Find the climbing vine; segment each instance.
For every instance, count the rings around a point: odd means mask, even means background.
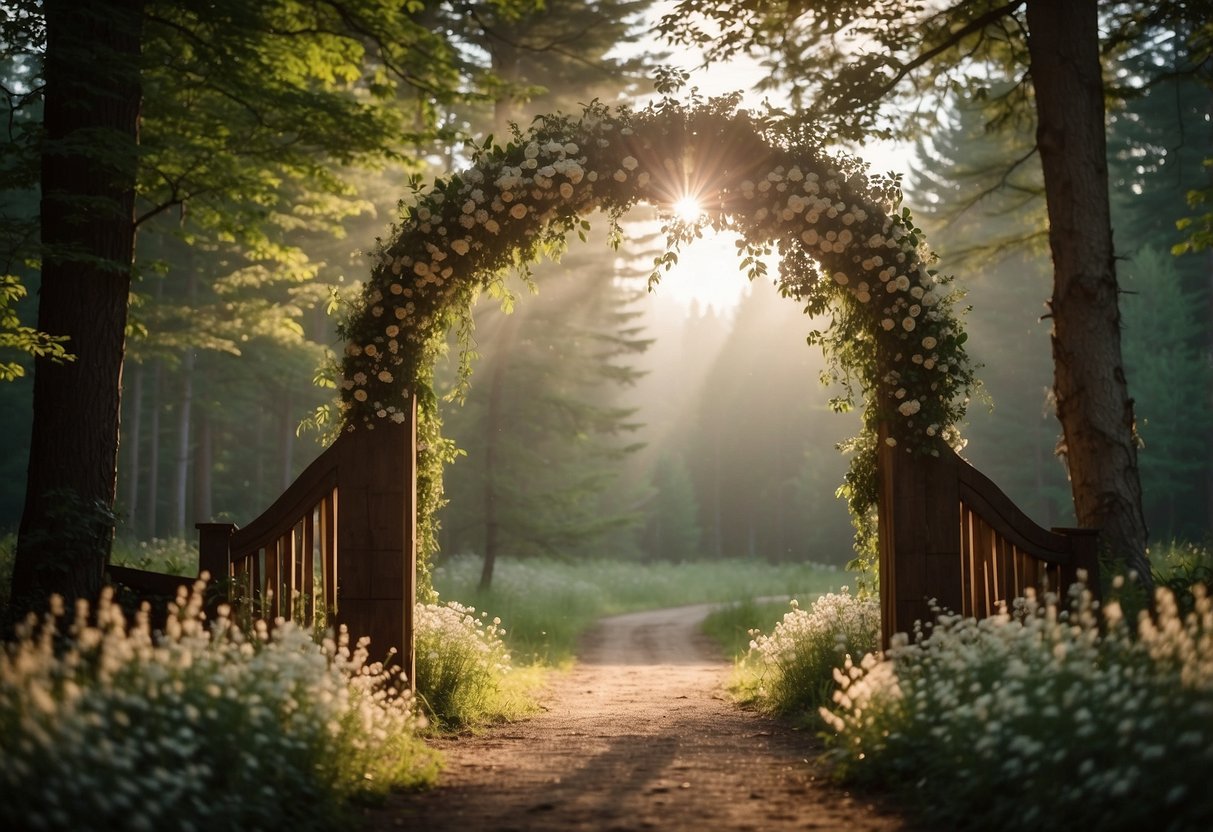
[[[808,336],[828,355],[831,376],[845,392],[832,403],[840,411],[863,405],[863,432],[848,447],[854,453],[845,488],[854,515],[867,516],[876,501],[876,427],[888,423],[886,441],[908,453],[937,454],[944,443],[958,443],[957,422],[962,418],[975,380],[949,281],[931,269],[932,258],[902,199],[896,179],[870,176],[860,161],[826,152],[817,137],[789,118],[741,111],[733,97],[686,104],[666,98],[642,111],[612,110],[595,102],[579,117],[547,115],[506,143],[473,147],[470,168],[416,188],[390,238],[380,244],[370,279],[343,325],[342,428],[371,430],[384,421],[404,421],[410,397],[417,396],[420,415],[419,522],[423,554],[434,549],[433,515],[439,505],[442,462],[452,451],[441,437],[431,373],[451,328],[465,325],[469,306],[480,291],[500,288],[503,274],[560,250],[570,232],[584,236],[588,215],[603,210],[618,235],[620,218],[639,201],[654,204],[666,217],[667,252],[656,260],[653,282],[677,261],[678,251],[710,228],[736,232],[742,268],[754,279],[766,272],[760,255],[778,249],[780,292],[803,303],[807,314],[828,316],[829,326]],[[704,211],[696,222],[677,220],[669,208],[684,197],[693,197]]]

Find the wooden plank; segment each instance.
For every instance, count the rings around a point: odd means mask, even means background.
[[[323,547],[322,570],[326,613],[336,614],[337,609],[337,587],[338,543],[337,518],[338,493],[335,487],[322,504],[322,535]]]
[[[417,402],[415,397],[411,397],[409,418],[404,427],[404,442],[402,448],[405,466],[404,489],[406,500],[403,519],[404,557],[404,633],[400,659],[411,690],[415,691],[415,622],[418,539],[417,512]]]
[[[315,620],[316,604],[316,588],[314,578],[314,565],[316,560],[317,538],[316,529],[319,506],[316,506],[305,515],[303,525],[300,571],[300,591],[302,595],[303,603],[304,622],[310,625]]]
[[[997,487],[989,478],[965,462],[958,460],[958,475],[961,498],[1003,537],[1009,540],[1022,550],[1036,557],[1054,562],[1067,562],[1070,556],[1070,546],[1064,536],[1051,532],[1036,524]]]
[[[336,460],[340,457],[343,441],[348,434],[343,434],[336,442],[317,457],[283,493],[260,515],[244,527],[233,532],[231,545],[234,552],[241,553],[269,545],[286,534],[288,530],[297,524],[305,512],[336,486]]]

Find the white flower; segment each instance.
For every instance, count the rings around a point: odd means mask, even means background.
[[[627,180],[627,175],[625,171],[621,169],[617,169],[613,175],[613,178],[618,182],[623,182]]]
[[[929,335],[923,338],[922,343],[923,348],[929,350],[934,348],[937,344],[937,339]]]
[[[470,249],[470,246],[467,240],[463,239],[457,239],[452,241],[451,248],[455,253],[462,256],[467,254]]]
[[[899,405],[898,410],[904,416],[911,416],[918,412],[921,408],[921,405],[919,401],[915,399],[910,399]]]
[[[574,186],[567,181],[559,186],[559,191],[562,198],[568,200],[572,198],[574,194]]]
[[[881,322],[882,328],[886,331],[890,331],[895,327],[895,323],[892,319],[888,318],[884,318]]]
[[[635,170],[638,166],[638,161],[631,155],[625,157],[621,162],[621,165],[625,170],[630,171]]]
[[[905,317],[902,322],[902,327],[908,332],[914,330],[916,323],[912,317]]]
[[[849,279],[847,275],[840,271],[838,271],[833,274],[834,281],[840,285],[847,285]]]
[[[516,203],[510,208],[509,215],[515,219],[522,219],[527,215],[528,211],[527,206],[521,203]]]

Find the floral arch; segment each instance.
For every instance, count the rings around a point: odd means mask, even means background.
[[[434,359],[443,350],[447,332],[464,319],[477,293],[498,284],[504,274],[560,247],[570,231],[584,234],[589,213],[604,211],[613,224],[638,201],[652,203],[666,216],[667,253],[658,259],[653,281],[677,259],[677,251],[708,227],[736,232],[742,268],[753,278],[764,271],[758,256],[775,248],[782,255],[778,283],[783,295],[804,302],[806,314],[829,314],[830,326],[808,337],[823,348],[846,394],[834,404],[841,411],[862,402],[865,417],[846,485],[853,513],[864,517],[876,503],[876,426],[886,422],[886,442],[913,454],[935,454],[956,436],[975,379],[948,281],[929,267],[932,259],[892,177],[870,177],[861,161],[828,153],[811,131],[790,119],[741,111],[733,97],[688,106],[666,98],[642,111],[615,110],[593,103],[579,118],[545,115],[503,147],[491,142],[473,148],[472,167],[416,189],[390,239],[380,244],[372,274],[340,330],[347,343],[342,365],[342,427],[346,431],[370,430],[385,420],[402,422],[415,396],[420,413],[418,518],[423,551],[432,545],[432,513],[438,502],[443,451],[431,382]],[[699,221],[677,220],[671,208],[686,196],[703,207]]]

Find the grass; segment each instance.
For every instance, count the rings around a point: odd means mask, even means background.
[[[727,560],[677,564],[665,562],[637,563],[601,559],[573,562],[550,559],[506,560],[497,564],[493,586],[487,593],[477,589],[481,561],[478,557],[460,556],[445,560],[434,570],[434,582],[441,596],[499,615],[508,630],[505,639],[517,663],[559,666],[574,658],[578,637],[600,617],[627,612],[708,602],[726,603],[767,596],[813,597],[843,583],[847,574],[835,568],[813,564],[775,564],[746,560]]]
[[[834,672],[851,656],[860,657],[877,649],[880,629],[879,606],[874,598],[852,596],[844,586],[840,592],[820,595],[805,609],[796,600],[780,605],[741,604],[722,611],[707,626],[724,631],[725,636],[736,643],[737,664],[730,687],[735,699],[769,713],[789,717],[796,723],[818,725],[818,708],[830,702],[835,684]],[[748,639],[743,652],[740,646],[738,628],[745,621],[759,622],[747,632]]]
[[[720,646],[725,655],[737,661],[742,660],[749,652],[754,636],[752,631],[767,632],[772,630],[788,610],[788,603],[784,601],[759,601],[748,599],[723,606],[710,613],[703,623],[703,631]]]
[[[516,668],[502,638],[505,634],[499,619],[488,620],[487,615],[453,601],[443,604],[422,604],[417,606],[416,653],[416,682],[418,698],[435,731],[449,731],[516,719],[534,712],[536,707],[532,694],[543,678],[540,668]]]

